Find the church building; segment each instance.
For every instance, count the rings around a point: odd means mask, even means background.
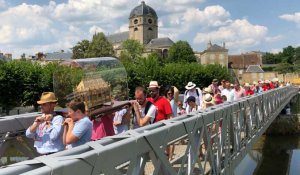
[[[145,53],[151,53],[155,52],[159,53],[162,57],[166,58],[168,54],[168,49],[175,43],[171,39],[167,37],[163,38],[158,38],[158,18],[157,14],[153,8],[148,6],[143,0],[140,5],[134,8],[131,12],[129,16],[129,32],[123,32],[110,35],[107,36],[108,41],[110,41],[113,45],[114,50],[116,51],[117,55],[120,55],[122,48],[122,42],[128,39],[133,39],[138,41],[145,46]]]

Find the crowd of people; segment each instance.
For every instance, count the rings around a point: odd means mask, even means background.
[[[223,103],[226,101],[234,101],[246,96],[249,96],[276,88],[288,85],[281,82],[275,78],[271,81],[267,80],[250,83],[244,83],[242,86],[238,83],[232,84],[226,80],[222,80],[220,85],[218,79],[213,79],[211,84],[201,90],[195,83],[189,82],[185,87],[185,91],[183,95],[183,100],[180,100],[178,89],[174,86],[170,85],[162,90],[157,81],[150,81],[148,88],[140,87],[136,87],[134,94],[135,100],[132,100],[130,107],[104,116],[99,118],[92,119],[87,116],[89,116],[84,102],[72,101],[67,104],[68,114],[66,118],[54,111],[58,99],[53,92],[44,92],[37,103],[41,106],[42,115],[37,117],[32,124],[26,131],[26,136],[30,138],[34,139],[34,146],[41,155],[46,155],[81,145],[92,140],[98,140],[104,137],[122,133],[129,129],[133,129],[189,113]],[[174,145],[169,145],[166,150],[166,154],[171,160],[174,152]]]

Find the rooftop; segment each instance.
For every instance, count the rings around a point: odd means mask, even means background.
[[[146,46],[146,48],[151,49],[161,48],[168,47],[172,46],[174,43],[170,38],[166,37],[164,38],[160,38],[152,39]]]
[[[144,1],[142,1],[140,5],[134,8],[131,12],[129,18],[131,18],[139,16],[143,16],[147,15],[152,16],[156,18],[158,18],[156,13],[155,10],[151,7],[147,5],[146,5]]]
[[[220,46],[216,44],[213,45],[209,47],[204,51],[209,52],[217,52],[215,51],[227,52],[228,50],[229,49],[224,49],[226,48]]]
[[[264,72],[260,66],[261,65],[249,65],[246,71],[248,73],[263,73]]]
[[[120,43],[128,39],[129,37],[129,33],[127,30],[126,32],[122,32],[113,34],[106,36],[107,40],[113,44],[116,43]]]
[[[66,60],[70,60],[72,58],[73,54],[69,52],[63,53],[65,52],[55,52],[53,53],[49,53],[45,54],[45,60],[50,61],[52,61],[63,60],[61,61]]]

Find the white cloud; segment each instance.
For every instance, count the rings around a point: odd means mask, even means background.
[[[121,17],[125,15],[129,15],[128,8],[133,6],[134,2],[123,0],[88,0],[90,1],[82,0],[70,0],[66,3],[58,4],[54,12],[54,16],[58,19],[66,21],[70,23],[99,23],[112,22],[112,20]]]
[[[300,12],[296,12],[298,13],[290,14],[285,14],[278,17],[282,19],[284,20],[289,21],[296,23],[300,28]]]
[[[116,33],[119,32],[124,32],[129,31],[128,24],[129,23],[125,23],[123,24],[122,24],[116,32]]]
[[[272,49],[268,52],[272,53],[277,54],[277,53],[282,52],[282,47],[281,49],[275,48]]]
[[[188,8],[194,7],[199,5],[200,4],[204,2],[204,0],[168,0],[164,1],[158,0],[152,0],[148,2],[145,3],[148,4],[158,11],[161,12],[159,11],[170,13],[176,13],[184,11]]]
[[[284,36],[282,35],[276,35],[278,36],[273,36],[267,37],[264,39],[268,42],[277,42],[284,38]]]
[[[0,16],[2,27],[0,27],[1,33],[1,37],[0,44],[11,43],[15,43],[27,41],[34,39],[36,40],[38,39],[47,40],[47,38],[52,36],[48,29],[52,25],[52,21],[46,16],[46,9],[44,9],[40,6],[34,5],[28,5],[24,3],[18,6],[11,8],[4,12],[0,13]]]
[[[105,30],[98,26],[97,26],[93,25],[95,26],[90,27],[89,31],[90,35],[94,35],[96,33],[100,33],[101,32],[105,33]]]
[[[215,6],[209,6],[207,7],[202,11],[197,8],[193,8],[187,9],[183,16],[183,20],[187,23],[195,25],[195,24],[199,24],[209,26],[221,26],[231,21],[228,18],[230,17],[230,13],[227,11],[222,7],[218,5]]]
[[[245,19],[241,20],[237,20],[233,21],[230,25],[221,27],[217,30],[211,32],[205,33],[197,33],[196,37],[194,39],[194,43],[205,43],[211,40],[215,42],[225,42],[228,47],[236,48],[251,47],[260,43],[263,41],[267,34],[268,29],[266,27],[258,25],[254,25],[250,23]]]

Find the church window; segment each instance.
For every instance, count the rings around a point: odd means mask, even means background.
[[[152,19],[148,19],[148,23],[151,24],[152,24]]]
[[[134,27],[134,31],[138,31],[138,30],[137,26],[135,29]]]
[[[134,24],[137,24],[138,23],[138,19],[135,19],[134,22]]]
[[[150,27],[147,29],[150,31],[152,31],[152,28]]]

